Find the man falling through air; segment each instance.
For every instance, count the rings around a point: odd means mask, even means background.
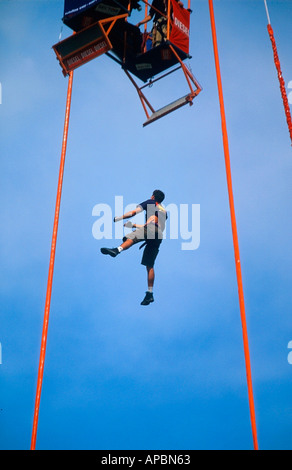
[[[130,218],[145,210],[145,225],[134,224],[129,221],[124,224],[125,227],[134,228],[135,230],[125,236],[121,245],[116,248],[101,248],[101,253],[115,258],[120,253],[126,250],[135,244],[140,242],[144,242],[140,248],[145,247],[143,253],[141,264],[146,266],[147,272],[148,289],[141,305],[148,305],[154,301],[153,293],[154,277],[154,264],[159,251],[159,248],[163,238],[163,232],[165,228],[165,224],[167,217],[167,213],[165,209],[161,204],[165,196],[163,192],[159,190],[155,190],[150,198],[137,206],[135,210],[128,212],[121,216],[114,218],[114,222]]]

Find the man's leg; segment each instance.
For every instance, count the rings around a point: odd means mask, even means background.
[[[154,280],[155,276],[154,269],[153,267],[146,266],[147,271],[147,275],[148,289],[146,292],[146,294],[142,302],[141,301],[141,305],[148,305],[153,302],[154,302],[153,291]]]
[[[152,267],[147,266],[146,268],[147,270],[147,274],[148,288],[148,292],[153,292],[154,281],[155,277],[154,268]]]
[[[121,248],[121,250],[119,251],[126,250],[131,247],[134,243],[134,240],[132,239],[127,239],[126,241],[122,243],[118,249]]]
[[[115,248],[101,248],[101,253],[104,254],[110,255],[111,257],[115,257],[122,251],[126,250],[131,247],[134,243],[134,240],[132,239],[127,239],[126,241],[122,243],[119,247]]]
[[[141,303],[141,305],[148,305],[154,301],[153,294],[153,289],[155,277],[154,266],[157,255],[158,255],[160,243],[148,241],[144,250],[142,259],[141,264],[145,266],[147,271],[147,277],[148,289],[146,293],[145,297]]]

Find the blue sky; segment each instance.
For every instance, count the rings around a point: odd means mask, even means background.
[[[57,246],[45,369],[36,448],[42,449],[253,449],[251,434],[240,319],[210,23],[207,0],[193,1],[191,23],[191,69],[204,88],[191,107],[186,107],[143,129],[144,113],[134,89],[117,64],[104,56],[75,71],[71,113]],[[62,25],[63,1],[3,1],[0,6],[0,35],[2,102],[0,106],[1,134],[1,291],[0,449],[28,449],[30,444],[40,345],[63,128],[67,84],[51,48],[58,40]],[[224,92],[249,339],[259,445],[261,449],[291,449],[291,388],[292,366],[288,361],[288,344],[292,339],[291,314],[291,236],[292,156],[289,135],[274,64],[263,0],[214,1]],[[200,247],[194,251],[181,251],[181,240],[165,240],[156,263],[155,303],[146,309],[140,306],[146,287],[146,275],[140,263],[141,254],[136,247],[114,260],[99,254],[100,246],[112,244],[92,237],[93,207],[100,202],[113,206],[115,195],[122,195],[126,204],[145,200],[157,187],[166,192],[165,204],[200,204]],[[291,43],[291,1],[268,1],[285,83],[292,80]],[[155,104],[177,97],[179,78],[174,74],[161,86],[152,86],[150,97]],[[70,32],[63,27],[63,38]]]

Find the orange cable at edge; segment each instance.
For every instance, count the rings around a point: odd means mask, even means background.
[[[221,76],[219,58],[215,20],[213,4],[213,0],[209,0],[209,4],[211,24],[214,53],[217,78],[222,126],[223,141],[225,160],[227,181],[231,219],[233,241],[238,289],[240,311],[242,327],[243,341],[245,359],[247,382],[250,413],[253,441],[255,450],[258,450],[257,432],[256,425],[254,402],[252,386],[251,368],[248,341],[243,289],[238,238],[237,231],[233,195],[229,148],[227,130],[225,113],[223,96],[223,92]]]
[[[267,27],[270,38],[272,45],[274,57],[274,60],[277,71],[280,87],[287,122],[291,141],[291,146],[292,144],[292,122],[290,110],[285,86],[285,82],[282,74],[280,62],[278,54],[277,49],[276,43],[273,30],[271,25],[269,24],[268,23]]]
[[[69,77],[67,95],[66,108],[62,146],[58,184],[55,211],[54,222],[52,238],[49,268],[45,306],[41,344],[38,373],[33,424],[31,443],[31,450],[35,450],[38,424],[40,401],[43,378],[44,367],[46,348],[48,327],[50,308],[51,297],[55,257],[58,227],[60,208],[62,188],[64,169],[67,143],[72,91],[73,75],[73,71],[69,73]]]

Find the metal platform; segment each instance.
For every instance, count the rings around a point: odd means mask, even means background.
[[[154,112],[147,120],[143,125],[143,127],[157,120],[170,113],[187,104],[192,105],[192,99],[189,93],[186,95],[165,106]]]

